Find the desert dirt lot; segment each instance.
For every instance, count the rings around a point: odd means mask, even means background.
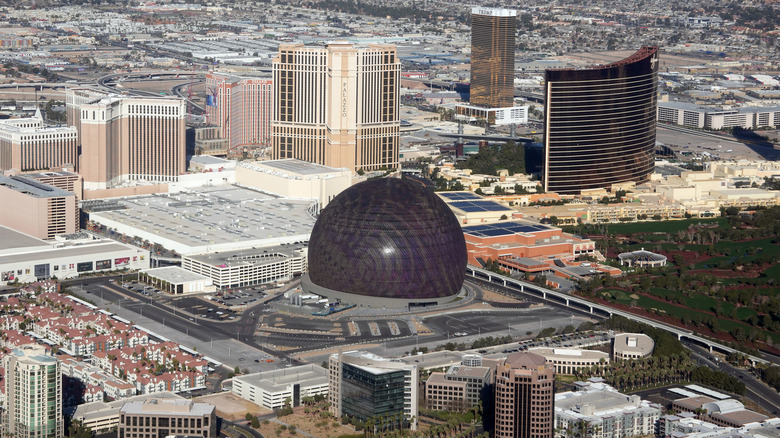
[[[247,413],[254,415],[264,415],[272,411],[245,400],[229,392],[225,392],[199,397],[194,400],[203,403],[208,403],[216,406],[216,414],[221,417],[232,421],[244,419]]]
[[[301,436],[297,431],[305,432],[309,435],[319,438],[335,438],[342,435],[357,433],[354,429],[348,426],[344,426],[337,420],[324,414],[324,407],[322,404],[318,406],[306,407],[302,406],[295,408],[293,414],[281,417],[276,421],[262,422],[259,430],[262,435],[266,437],[277,437],[282,438],[293,437],[297,438]],[[290,426],[294,426],[295,434],[290,433]]]

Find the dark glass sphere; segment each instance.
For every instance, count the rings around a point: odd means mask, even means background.
[[[308,262],[311,281],[316,285],[340,292],[386,298],[411,299],[426,299],[446,297],[458,293],[464,281],[467,258],[464,236],[456,217],[443,200],[417,182],[392,178],[385,178],[366,181],[352,186],[335,197],[321,213],[313,229],[309,244]]]

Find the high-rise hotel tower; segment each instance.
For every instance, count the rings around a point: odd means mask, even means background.
[[[516,16],[516,10],[475,7],[472,11],[470,102],[470,104],[491,108],[513,107]]]
[[[546,71],[545,136],[544,145],[545,163],[543,175],[544,190],[568,194],[579,194],[587,190],[611,188],[615,184],[648,181],[654,169],[654,153],[656,134],[658,47],[644,47],[628,58],[606,65],[583,69],[559,69]]]
[[[97,190],[115,187],[128,181],[142,181],[163,183],[177,181],[179,176],[185,172],[186,144],[185,128],[186,116],[186,103],[184,99],[172,97],[133,97],[102,93],[91,89],[69,89],[66,95],[66,105],[69,125],[77,127],[81,149],[79,173],[84,177],[84,190]]]
[[[399,87],[400,63],[394,46],[380,45],[357,47],[344,42],[321,47],[307,47],[301,44],[281,45],[273,64],[274,108],[272,122],[273,159],[293,158],[339,168],[343,167],[354,171],[399,167]]]
[[[210,118],[209,123],[219,127],[221,137],[228,140],[227,157],[233,157],[240,156],[244,150],[252,150],[268,146],[272,142],[270,133],[273,96],[273,83],[271,77],[239,76],[216,72],[210,72],[206,77],[207,90],[206,109]]]

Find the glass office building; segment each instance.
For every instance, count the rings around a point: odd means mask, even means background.
[[[404,370],[389,370],[377,374],[375,370],[370,371],[365,368],[344,363],[342,373],[342,409],[343,414],[363,420],[373,417],[384,417],[396,414],[404,411],[405,387],[405,378],[409,371]]]
[[[338,418],[346,416],[362,421],[383,419],[394,423],[392,427],[410,428],[416,431],[418,412],[418,371],[417,366],[394,360],[389,360],[365,351],[351,351],[332,355],[329,360],[329,387],[328,394],[331,412]]]
[[[658,47],[644,47],[630,57],[611,64],[584,69],[559,69],[546,71],[545,139],[544,143],[545,163],[543,177],[545,190],[567,194],[578,194],[585,190],[610,188],[613,184],[648,181],[654,169],[654,152],[656,133]]]

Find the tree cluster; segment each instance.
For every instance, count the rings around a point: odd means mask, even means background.
[[[477,154],[472,156],[466,161],[458,163],[456,167],[460,169],[471,169],[474,174],[497,175],[497,171],[501,169],[507,169],[509,174],[522,173],[526,173],[525,154],[525,148],[524,144],[518,144],[510,140],[502,145],[491,145],[481,148]]]
[[[772,365],[763,370],[762,374],[762,378],[767,384],[775,389],[775,390],[780,391],[780,366]]]

